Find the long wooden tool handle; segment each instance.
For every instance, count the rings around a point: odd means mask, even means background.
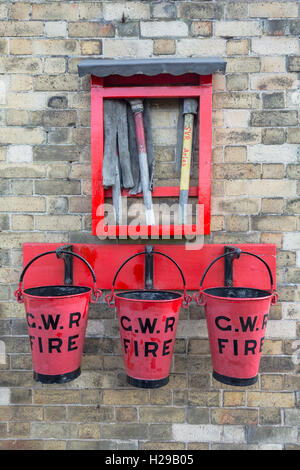
[[[185,224],[186,210],[186,204],[188,203],[188,199],[190,179],[191,158],[192,152],[193,131],[194,123],[194,115],[190,113],[184,115],[184,133],[183,137],[182,160],[181,167],[180,190],[179,203],[181,211],[181,222]]]
[[[112,195],[113,203],[115,214],[115,220],[117,225],[121,225],[122,223],[122,203],[121,186],[121,182],[119,166],[119,158],[118,149],[116,149],[116,153],[117,157],[115,172],[115,182],[113,186],[112,187]]]
[[[150,183],[148,162],[144,129],[143,120],[143,105],[142,100],[129,100],[134,116],[136,133],[137,147],[138,151],[140,172],[144,203],[145,207],[146,219],[146,225],[155,225],[155,220],[152,199],[152,195],[150,189]]]

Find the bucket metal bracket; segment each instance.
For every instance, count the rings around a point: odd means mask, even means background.
[[[145,290],[149,290],[153,289],[154,285],[154,279],[153,281],[154,271],[154,261],[153,252],[154,248],[150,245],[146,245],[145,250],[146,254],[145,259]]]
[[[224,259],[224,286],[227,287],[233,287],[233,263],[234,259],[239,259],[239,258],[241,254],[241,249],[233,246],[225,246],[224,249],[224,254],[228,254]]]
[[[69,256],[64,253],[61,252],[64,251],[73,252],[73,245],[66,245],[60,247],[56,249],[56,254],[57,258],[62,259],[63,259],[64,263],[65,270],[64,271],[64,284],[68,286],[73,285],[73,256]]]

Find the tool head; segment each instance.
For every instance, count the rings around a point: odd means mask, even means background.
[[[185,98],[183,104],[183,114],[197,114],[198,106],[198,100],[194,98]]]
[[[144,108],[143,101],[143,99],[126,99],[126,101],[128,101],[131,107],[133,113],[139,112],[143,112]]]

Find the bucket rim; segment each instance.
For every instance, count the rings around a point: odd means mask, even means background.
[[[49,285],[45,286],[43,285],[41,286],[34,286],[23,290],[23,295],[25,295],[28,297],[36,299],[59,299],[72,298],[88,294],[92,291],[92,288],[87,286],[81,286],[75,285],[77,286],[53,285]],[[55,287],[61,287],[66,288],[70,287],[75,288],[83,288],[87,289],[86,292],[76,293],[77,294],[61,295],[54,295],[50,296],[50,295],[43,296],[39,295],[35,295],[27,293],[26,290],[44,288],[52,288]]]
[[[267,290],[259,289],[248,287],[237,286],[228,288],[229,289],[243,289],[254,290],[267,293],[269,294],[261,297],[227,297],[219,296],[207,293],[206,291],[212,289],[226,289],[226,287],[222,286],[215,286],[213,287],[207,288],[203,290],[202,289],[202,294],[212,298],[223,299],[221,300],[232,301],[250,301],[265,300],[272,297],[273,294],[268,292]]]
[[[115,299],[120,298],[118,299],[126,300],[132,302],[137,302],[154,303],[152,302],[159,303],[164,303],[172,301],[177,301],[181,299],[183,299],[183,294],[177,291],[167,290],[151,289],[149,290],[138,289],[134,290],[125,290],[114,293]],[[162,300],[156,299],[132,299],[124,297],[119,296],[120,294],[124,294],[137,293],[144,292],[149,292],[158,293],[162,292],[179,295],[178,296],[178,297],[170,299],[160,299]]]

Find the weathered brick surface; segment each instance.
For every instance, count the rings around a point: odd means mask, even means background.
[[[4,450],[140,450],[222,450],[299,449],[299,395],[300,277],[300,218],[299,111],[300,33],[299,2],[294,0],[234,1],[105,1],[9,0],[0,2],[0,344],[5,343],[5,363],[0,362],[0,448]],[[116,313],[103,304],[91,305],[80,378],[73,382],[57,386],[41,386],[32,379],[32,365],[23,305],[17,304],[13,296],[22,264],[22,244],[28,242],[99,242],[91,234],[90,99],[89,80],[78,78],[77,65],[84,58],[207,56],[223,56],[227,63],[226,74],[216,73],[213,79],[212,217],[210,234],[205,243],[274,243],[277,247],[277,280],[280,303],[271,308],[257,385],[246,388],[223,385],[213,379],[210,353],[204,310],[194,305],[181,314],[170,381],[164,388],[153,390],[137,389],[128,385],[125,377]],[[173,163],[177,136],[178,100],[154,100],[151,107],[155,148],[157,186],[179,184]]]

